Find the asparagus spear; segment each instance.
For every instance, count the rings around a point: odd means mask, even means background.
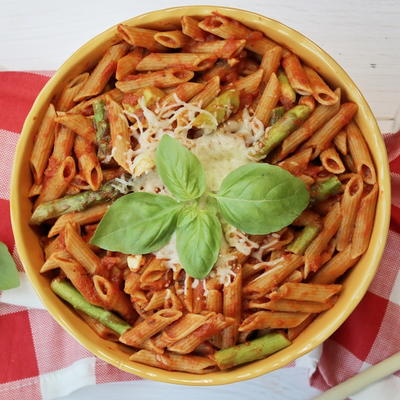
[[[205,128],[212,131],[217,128],[218,124],[219,124],[225,121],[229,118],[231,114],[235,113],[238,109],[240,104],[239,91],[232,89],[224,92],[219,96],[214,99],[205,109],[208,113],[200,113],[195,119],[192,125],[199,128]],[[215,120],[211,119],[209,113],[216,118]]]
[[[271,117],[269,123],[270,126],[274,125],[284,114],[285,112],[285,110],[283,106],[278,106],[280,107],[277,107],[272,110]]]
[[[278,72],[278,76],[277,76],[280,83],[280,87],[281,91],[280,100],[283,105],[287,108],[291,108],[296,101],[296,94],[294,90],[291,86],[287,77],[284,71],[280,68]]]
[[[110,134],[109,125],[106,119],[105,112],[105,104],[103,100],[98,100],[93,103],[94,118],[93,118],[96,131],[96,141],[98,146],[97,151],[97,155],[101,163],[105,163],[106,161],[111,159],[111,139]]]
[[[52,290],[61,298],[69,303],[75,308],[83,312],[93,318],[97,320],[105,326],[111,329],[121,335],[127,330],[131,328],[129,324],[111,312],[100,307],[93,305],[86,301],[80,293],[69,283],[67,281],[56,278],[52,280],[51,285]]]
[[[296,254],[300,255],[304,254],[305,251],[313,239],[316,237],[320,230],[320,226],[316,225],[306,225],[294,241],[287,246],[287,250]]]
[[[214,355],[215,360],[220,369],[225,369],[230,368],[241,364],[257,360],[265,357],[291,344],[291,342],[283,335],[279,333],[270,333],[252,341],[218,351]]]
[[[281,119],[267,132],[265,137],[254,144],[249,150],[249,155],[256,160],[260,160],[264,158],[288,136],[294,131],[308,118],[311,113],[311,109],[307,106],[303,105],[297,105],[285,113]]]
[[[115,187],[118,187],[118,182],[115,180],[111,180],[100,187],[98,191],[85,191],[40,204],[34,211],[31,217],[30,224],[33,225],[39,225],[49,219],[58,217],[64,214],[76,211],[82,211],[91,206],[109,201],[114,199],[120,195],[120,191]]]
[[[337,177],[334,176],[324,181],[317,183],[311,186],[311,196],[314,202],[317,201],[322,201],[327,199],[327,198],[336,194],[340,191],[341,183]]]

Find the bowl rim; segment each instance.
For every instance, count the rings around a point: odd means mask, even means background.
[[[354,294],[348,306],[332,320],[325,330],[317,336],[310,339],[309,343],[290,355],[286,355],[276,360],[266,367],[261,364],[269,358],[247,364],[253,367],[250,372],[243,373],[247,365],[228,371],[224,371],[203,375],[190,374],[163,370],[130,361],[129,364],[118,361],[109,354],[104,352],[83,333],[76,330],[59,312],[54,301],[48,299],[36,281],[36,272],[29,266],[28,255],[29,249],[22,236],[23,224],[19,203],[21,189],[17,179],[23,163],[23,151],[28,143],[28,134],[34,121],[36,113],[55,89],[61,76],[67,73],[75,63],[74,59],[86,50],[105,41],[110,32],[114,32],[118,23],[95,36],[77,49],[60,67],[39,93],[24,123],[18,143],[13,163],[11,183],[11,194],[10,198],[12,227],[16,246],[25,271],[35,291],[53,318],[82,345],[96,356],[124,371],[146,378],[162,382],[186,385],[215,385],[232,383],[254,378],[282,367],[312,350],[334,333],[354,309],[365,294],[371,281],[375,275],[384,249],[389,228],[390,216],[390,174],[385,145],[375,118],[368,103],[354,82],[339,64],[327,53],[314,42],[296,30],[278,21],[255,12],[232,7],[203,5],[172,7],[146,12],[119,23],[139,25],[143,24],[142,20],[155,14],[170,13],[180,10],[184,10],[186,15],[194,15],[201,11],[211,13],[215,11],[223,12],[239,12],[246,16],[240,20],[256,18],[276,27],[282,27],[288,33],[301,39],[301,47],[309,46],[313,52],[322,54],[325,62],[330,64],[348,80],[346,87],[351,86],[351,91],[359,97],[372,125],[370,127],[376,147],[384,163],[380,167],[380,178],[379,187],[384,189],[382,195],[382,205],[383,219],[380,223],[378,232],[381,240],[375,244],[369,262],[368,274],[361,279],[359,288]],[[374,220],[374,229],[377,224]]]

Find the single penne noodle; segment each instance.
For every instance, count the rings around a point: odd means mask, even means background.
[[[181,317],[183,313],[177,310],[167,309],[163,309],[150,316],[131,329],[128,330],[121,335],[120,340],[123,343],[135,347],[140,345],[146,340],[153,336]]]
[[[56,128],[57,124],[55,120],[56,116],[54,105],[50,104],[44,116],[38,132],[35,139],[30,159],[30,164],[35,184],[40,184],[43,179],[43,174],[49,160],[50,154],[53,148],[55,137]]]
[[[212,53],[198,53],[200,54],[192,53],[151,53],[146,56],[137,64],[136,69],[138,71],[154,71],[163,70],[169,68],[178,68],[191,71],[201,71],[209,68],[214,64],[217,59],[216,55]]]
[[[120,104],[124,96],[123,92],[117,88],[114,88],[100,95],[79,103],[75,105],[72,109],[69,110],[69,113],[76,114],[93,115],[93,103],[103,100],[104,101],[107,96],[111,97],[115,101]]]
[[[110,131],[112,146],[112,155],[114,159],[122,168],[128,172],[131,172],[131,164],[129,158],[129,152],[131,151],[130,136],[130,132],[128,122],[121,106],[109,97],[106,97],[106,110],[107,110],[110,127]]]
[[[95,148],[94,144],[90,142],[86,139],[78,135],[77,135],[75,139],[74,148],[75,155],[78,160],[79,172],[84,179],[90,186],[91,190],[96,191],[99,189],[103,179],[101,166],[96,154]]]
[[[305,122],[305,123],[284,140],[281,146],[281,148],[276,158],[276,161],[279,161],[283,159],[289,154],[295,150],[296,150],[298,146],[309,138],[321,127],[335,115],[338,112],[340,105],[339,101],[335,105],[329,106],[325,106],[321,105],[317,106],[311,115]],[[337,89],[338,96],[341,90]]]
[[[171,287],[167,289],[167,295],[164,302],[164,307],[162,308],[170,308],[180,310],[184,310],[184,306],[181,300],[178,295],[177,295],[174,287]]]
[[[162,98],[160,102],[162,106],[168,106],[176,103],[175,95],[179,99],[183,101],[188,102],[201,91],[205,88],[205,84],[201,83],[191,82],[186,82],[177,86],[173,91]]]
[[[253,94],[257,92],[263,76],[263,71],[260,67],[256,72],[245,77],[243,77],[234,82],[232,85],[235,89],[240,91],[245,94]]]
[[[192,104],[197,104],[201,106],[203,108],[207,107],[215,97],[219,94],[220,90],[220,80],[218,76],[216,76],[208,81],[203,89],[190,100],[191,105]]]
[[[55,170],[52,175],[49,174],[45,176],[40,194],[35,205],[41,204],[41,203],[53,200],[63,196],[76,173],[75,160],[69,155]]]
[[[125,41],[131,45],[137,47],[141,47],[147,49],[151,51],[159,52],[163,52],[167,50],[167,48],[159,43],[154,39],[154,35],[159,31],[149,29],[139,28],[121,24],[119,24],[117,28],[117,32],[120,37]]]
[[[282,258],[281,262],[250,281],[244,286],[243,291],[244,295],[249,298],[258,298],[263,296],[269,292],[300,266],[304,263],[303,257],[293,254],[287,254]]]
[[[174,30],[172,31],[168,31],[158,32],[153,36],[155,41],[164,46],[164,47],[176,49],[184,47],[187,43],[189,39],[182,31],[178,30]]]
[[[188,16],[182,16],[181,18],[182,32],[187,36],[197,41],[204,41],[206,37],[206,33],[201,29],[198,27],[199,21],[192,17]]]
[[[260,64],[260,68],[264,70],[264,74],[262,80],[264,84],[267,84],[272,74],[273,73],[277,73],[280,64],[282,51],[282,47],[277,45],[272,47],[264,53]]]
[[[302,283],[293,283],[289,282],[279,287],[275,292],[271,293],[270,297],[272,301],[275,301],[281,299],[306,302],[325,302],[333,296],[341,291],[342,285],[338,284],[328,284]]]
[[[188,312],[193,312],[194,307],[193,302],[194,304],[193,291],[192,286],[193,280],[192,276],[191,278],[187,273],[185,273],[185,277],[182,297],[183,295],[183,302]]]
[[[360,212],[359,207],[363,191],[363,181],[360,175],[355,175],[347,182],[341,202],[342,217],[340,226],[337,235],[337,242],[336,247],[338,251],[342,251],[348,246],[351,241],[351,238],[353,234],[355,221],[358,213]]]
[[[342,104],[337,114],[335,115],[328,121],[316,132],[313,135],[303,146],[303,148],[313,147],[314,151],[313,154],[313,158],[317,157],[321,152],[327,148],[336,135],[336,134],[340,132],[343,127],[349,123],[357,111],[358,107],[355,103],[351,102],[347,102]]]
[[[152,293],[151,297],[149,301],[149,302],[144,309],[144,311],[152,311],[158,309],[163,308],[164,303],[166,294],[166,290],[160,290]]]
[[[137,66],[143,57],[143,48],[136,47],[135,49],[124,56],[118,60],[116,70],[116,79],[121,80],[130,74],[136,71]]]
[[[242,304],[242,272],[241,265],[236,265],[233,270],[235,275],[231,283],[223,288],[223,313],[226,318],[233,318],[234,323],[222,331],[222,348],[227,348],[236,344],[238,336],[238,326],[240,325]]]
[[[309,95],[313,94],[311,86],[306,73],[299,58],[293,53],[283,58],[282,65],[284,69],[291,86],[298,94],[303,95]]]
[[[205,304],[206,300],[204,294],[204,288],[201,280],[195,279],[192,284],[193,300],[193,313],[201,313],[204,309],[205,311]]]
[[[275,73],[272,73],[268,82],[257,104],[254,115],[259,120],[266,126],[270,119],[273,108],[275,108],[278,102],[280,94],[280,85]]]
[[[216,289],[208,289],[206,297],[206,310],[219,313],[222,312],[223,306],[223,296],[220,290]]]
[[[141,287],[142,289],[147,286],[154,284],[161,280],[165,274],[167,270],[164,260],[156,258],[153,258],[150,262],[145,268],[140,278]]]
[[[91,143],[96,143],[96,135],[91,119],[84,116],[80,114],[64,113],[63,114],[59,113],[55,120],[55,121],[59,123],[65,127],[68,128],[86,140]]]
[[[126,320],[130,323],[134,322],[137,316],[133,308],[128,296],[123,292],[122,292],[116,284],[111,282],[106,278],[102,276],[98,275],[94,275],[93,278],[94,287],[97,294],[103,302],[105,308],[116,311],[118,313]]]
[[[276,46],[276,43],[264,37],[264,35],[260,32],[253,31],[236,21],[221,15],[212,15],[202,20],[198,25],[203,30],[225,39],[233,38],[240,39],[246,39],[246,48],[262,56],[267,51],[272,47]]]
[[[215,55],[219,58],[227,59],[236,57],[243,50],[247,40],[231,39],[227,40],[217,40],[200,42],[198,41],[194,41],[187,44],[185,51],[192,53],[210,53]]]
[[[301,174],[307,168],[309,161],[310,163],[312,153],[312,149],[307,149],[296,152],[293,156],[287,158],[279,163],[277,164],[282,168],[297,176]]]
[[[315,314],[310,314],[303,322],[296,327],[292,328],[289,328],[287,332],[287,336],[290,341],[292,341],[312,322],[315,317]]]
[[[207,70],[203,72],[202,77],[203,81],[208,81],[215,77],[219,77],[220,81],[232,82],[238,78],[237,67],[230,65],[227,60],[218,60],[214,66]]]
[[[342,155],[346,155],[348,154],[347,135],[346,130],[341,130],[335,137],[333,140],[333,142],[336,148]]]
[[[55,102],[55,107],[57,111],[67,111],[71,109],[76,103],[74,99],[88,79],[90,74],[86,72],[79,75],[68,82],[61,93],[57,98]]]
[[[102,58],[98,63],[81,89],[74,99],[77,102],[85,99],[89,97],[95,96],[101,93],[112,75],[113,75],[116,69],[118,60],[127,53],[129,46],[125,43],[120,43],[112,46],[108,49]]]
[[[89,274],[93,275],[101,271],[101,264],[100,260],[94,252],[93,252],[89,246],[76,231],[73,226],[69,221],[65,226],[64,233],[65,246],[67,251],[71,254],[73,258],[79,262],[86,270]]]
[[[138,290],[140,290],[140,274],[136,272],[130,271],[125,277],[124,289],[123,289],[125,293],[129,294],[133,294]]]
[[[179,371],[197,374],[205,374],[216,370],[216,362],[207,357],[204,357],[192,355],[180,355],[166,352],[161,355],[147,350],[140,350],[129,357],[130,361],[135,361],[143,364],[164,369]]]
[[[181,354],[187,354],[191,352],[200,345],[200,344],[214,336],[234,323],[234,320],[230,318],[226,318],[221,314],[214,314],[209,317],[203,324],[194,331],[185,337],[173,344],[168,346],[168,350]]]
[[[311,243],[306,250],[304,255],[305,263],[305,268],[304,272],[306,278],[309,272],[318,270],[321,264],[320,256],[323,251],[326,247],[329,242],[339,229],[342,216],[341,208],[339,202],[336,203],[326,216],[324,220],[324,224],[322,230],[318,235]]]
[[[365,252],[368,247],[369,242],[372,230],[375,213],[376,203],[378,195],[378,187],[376,183],[372,188],[370,192],[365,195],[361,200],[359,209],[356,216],[355,225],[352,237],[351,246],[351,257],[354,258],[358,257]]]
[[[135,90],[149,86],[154,86],[160,88],[172,87],[191,80],[194,75],[194,71],[185,70],[174,68],[167,69],[143,74],[131,75],[125,78],[125,80],[116,82],[116,87],[122,91],[127,93],[135,91]]]
[[[247,263],[242,266],[242,272],[243,280],[247,280],[252,276],[268,268],[269,266],[268,262],[258,262],[260,263],[253,264]]]
[[[259,303],[254,301],[248,303],[247,307],[250,308],[266,309],[267,310],[287,312],[319,313],[326,310],[330,308],[334,305],[334,301],[321,302],[307,301],[295,300],[280,299],[276,300],[272,300],[268,302],[264,303]]]
[[[293,283],[301,282],[303,279],[303,274],[300,270],[296,270],[288,276],[283,282],[283,283],[290,282],[295,282]]]
[[[329,147],[329,148],[321,152],[320,157],[321,162],[324,168],[328,171],[334,174],[341,174],[345,172],[345,167],[339,155],[335,149],[334,147]]]
[[[75,133],[66,127],[60,125],[56,132],[55,137],[53,152],[51,156],[51,161],[49,161],[49,169],[54,164],[59,165],[67,157],[72,154],[72,150],[74,143],[75,137]]]
[[[329,87],[316,71],[310,67],[304,66],[304,70],[306,74],[312,90],[312,96],[316,99],[318,103],[325,105],[330,105],[334,104],[339,101],[339,99],[335,92],[330,89]]]
[[[321,284],[329,284],[335,282],[337,278],[341,276],[359,260],[359,257],[352,258],[351,251],[351,244],[343,251],[339,252],[327,263],[312,277],[311,282]]]
[[[240,332],[253,330],[258,329],[279,329],[292,328],[297,326],[303,322],[309,315],[308,313],[294,312],[264,311],[260,311],[252,314],[243,321],[239,328]]]
[[[315,110],[316,104],[314,97],[310,95],[304,95],[306,96],[301,96],[298,102],[298,104],[308,106],[313,112],[314,108]]]
[[[40,195],[42,188],[42,184],[39,184],[33,183],[29,191],[28,196],[29,198],[34,197]]]
[[[50,240],[49,242],[45,244],[44,248],[44,252],[46,260],[51,257],[52,254],[59,251],[64,250],[65,250],[65,245],[63,235],[59,235],[54,239]]]
[[[350,122],[346,128],[347,139],[350,153],[354,162],[355,170],[356,168],[357,173],[361,175],[365,183],[372,185],[376,183],[376,175],[374,165],[372,161],[368,147],[364,139],[360,130],[355,122]]]
[[[104,325],[94,318],[91,317],[85,313],[79,310],[75,309],[75,310],[78,314],[96,333],[99,336],[103,339],[108,340],[115,342],[117,342],[119,337],[119,335],[114,331]]]

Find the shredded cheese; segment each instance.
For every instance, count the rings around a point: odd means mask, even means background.
[[[241,253],[246,255],[250,255],[253,250],[259,248],[259,244],[255,242],[250,240],[245,234],[233,226],[227,223],[223,223],[222,226],[225,238],[225,239],[230,246],[235,248]]]
[[[174,233],[171,238],[170,242],[165,246],[156,252],[154,252],[156,258],[161,259],[165,259],[165,265],[170,269],[175,272],[176,272],[179,267],[180,262],[176,247],[176,234]]]

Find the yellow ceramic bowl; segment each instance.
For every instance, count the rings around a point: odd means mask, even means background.
[[[29,166],[29,161],[34,135],[51,100],[67,81],[95,64],[109,45],[116,39],[116,27],[111,28],[85,44],[64,63],[38,96],[26,120],[18,146],[14,164],[11,201],[12,224],[18,251],[26,271],[41,300],[58,323],[95,355],[119,368],[142,377],[170,383],[194,385],[207,385],[226,384],[256,377],[281,367],[310,351],[330,336],[343,322],[357,305],[365,293],[377,269],[384,247],[388,229],[390,210],[390,188],[387,155],[376,121],[366,101],[356,86],[340,66],[327,54],[314,43],[296,31],[274,20],[246,11],[230,8],[210,6],[194,6],[173,8],[147,13],[124,22],[130,25],[159,28],[165,30],[175,25],[183,15],[206,16],[215,11],[236,19],[254,29],[264,32],[267,36],[289,48],[317,70],[335,87],[341,87],[346,99],[356,102],[359,107],[356,119],[365,136],[377,167],[377,173],[380,189],[375,222],[371,240],[368,250],[346,278],[343,291],[337,303],[333,308],[319,316],[289,347],[265,359],[242,366],[232,370],[201,375],[167,371],[128,361],[129,351],[125,346],[101,339],[67,306],[51,291],[48,279],[38,273],[44,259],[38,237],[28,224],[31,213],[31,203],[27,195],[32,182]]]

